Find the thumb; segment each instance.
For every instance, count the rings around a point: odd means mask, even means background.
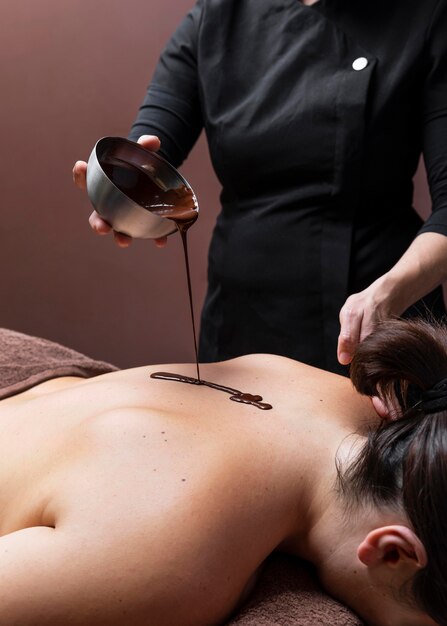
[[[159,138],[157,136],[151,135],[143,135],[139,138],[137,143],[141,145],[145,148],[152,151],[158,151],[160,147],[161,143]]]
[[[353,307],[349,305],[345,305],[340,314],[340,333],[338,338],[337,353],[339,362],[343,365],[348,365],[352,360],[356,347],[360,340],[363,317],[362,311],[358,311]]]

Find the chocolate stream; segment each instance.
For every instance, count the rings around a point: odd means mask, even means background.
[[[126,188],[121,190],[143,207],[155,214],[174,222],[181,236],[184,254],[193,335],[197,374],[197,378],[164,372],[158,372],[151,374],[151,378],[204,386],[230,394],[230,400],[254,406],[262,410],[273,409],[270,404],[262,402],[262,396],[249,394],[220,384],[202,380],[200,376],[191,280],[187,240],[187,231],[195,222],[198,216],[198,208],[195,196],[191,188],[186,185],[173,189],[163,188],[160,180],[154,177],[154,173],[137,164],[132,165],[138,173],[137,178],[130,189]],[[114,176],[112,167],[127,169],[131,166],[118,157],[108,157],[108,162],[103,164],[103,169],[120,189],[120,183]]]

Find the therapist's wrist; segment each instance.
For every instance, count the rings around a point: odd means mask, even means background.
[[[427,293],[427,282],[423,281],[421,273],[415,270],[403,272],[393,268],[378,280],[377,292],[378,292],[377,298],[381,300],[388,311],[389,316],[399,316],[408,308]]]
[[[395,315],[400,315],[409,307],[447,280],[447,237],[438,233],[421,233],[413,242],[398,262],[381,278],[382,282],[381,289],[386,293],[389,305]]]

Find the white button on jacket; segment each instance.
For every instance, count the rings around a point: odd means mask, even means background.
[[[359,71],[365,69],[368,65],[368,59],[364,57],[359,57],[353,61],[352,66],[354,70]]]

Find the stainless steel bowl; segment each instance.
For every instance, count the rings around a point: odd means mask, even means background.
[[[176,224],[171,220],[152,213],[150,209],[152,204],[159,207],[164,193],[187,188],[195,196],[189,184],[172,165],[160,156],[136,143],[120,137],[104,137],[96,143],[89,158],[87,170],[87,191],[92,204],[101,217],[117,231],[136,238],[151,239],[163,237],[176,231]]]

